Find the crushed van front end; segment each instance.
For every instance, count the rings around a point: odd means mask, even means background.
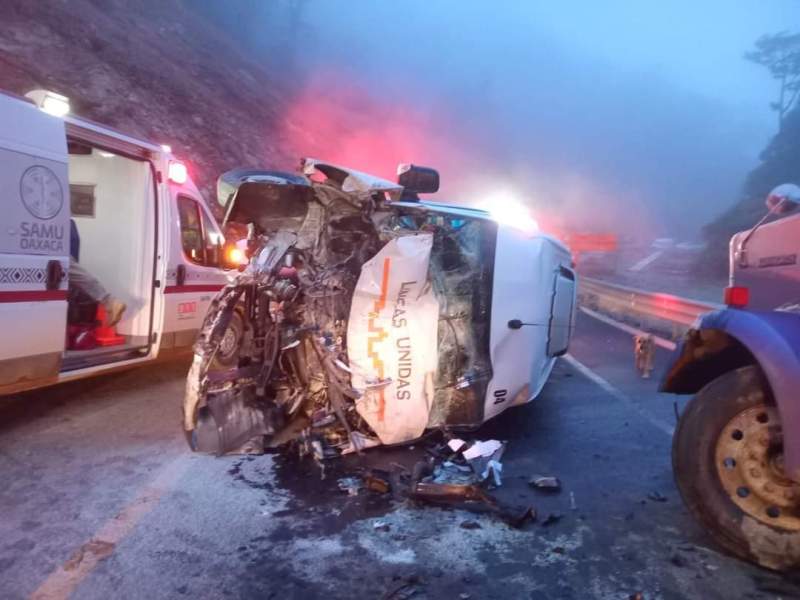
[[[255,451],[292,441],[319,458],[357,451],[370,446],[409,442],[433,427],[473,427],[481,424],[487,386],[492,376],[489,341],[496,223],[484,216],[433,211],[416,202],[393,202],[401,188],[395,184],[324,165],[312,165],[327,176],[322,183],[294,175],[248,173],[226,188],[226,222],[248,226],[249,265],[215,298],[198,338],[184,398],[184,429],[193,450],[216,453]],[[214,359],[234,319],[243,325],[235,364],[225,369]]]

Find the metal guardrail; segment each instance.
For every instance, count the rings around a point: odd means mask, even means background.
[[[722,304],[708,303],[663,293],[647,291],[585,277],[579,277],[578,294],[580,305],[591,310],[636,328],[675,340],[679,339],[701,314],[725,308]]]

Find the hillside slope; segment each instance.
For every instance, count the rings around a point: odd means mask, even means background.
[[[40,0],[4,0],[0,28],[0,88],[19,94],[40,86],[70,96],[75,113],[132,134],[172,146],[177,155],[189,161],[196,180],[206,195],[212,192],[217,174],[236,166],[265,166],[292,168],[300,152],[279,132],[287,130],[280,122],[288,112],[289,99],[288,78],[274,79],[262,66],[249,60],[209,21],[196,14],[178,0],[154,2],[127,2],[123,0]]]
[[[704,233],[709,245],[709,249],[698,269],[704,272],[717,272],[727,270],[728,242],[733,233],[752,227],[766,211],[765,202],[766,195],[776,186],[783,183],[800,183],[800,108],[795,108],[785,119],[782,130],[776,134],[760,155],[760,163],[747,175],[740,200],[719,217],[704,228]]]

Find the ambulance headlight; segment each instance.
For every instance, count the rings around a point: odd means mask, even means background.
[[[243,270],[249,262],[249,259],[245,248],[246,244],[246,240],[240,240],[235,243],[227,243],[224,248],[223,255],[223,268]]]
[[[25,94],[26,97],[30,99],[43,111],[47,113],[58,117],[62,117],[66,115],[70,112],[70,105],[69,100],[66,96],[47,90],[36,89]]]
[[[241,265],[247,263],[247,258],[245,252],[236,246],[233,246],[228,248],[227,258],[228,262],[233,265]]]

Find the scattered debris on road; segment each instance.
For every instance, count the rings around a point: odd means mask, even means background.
[[[674,566],[679,567],[685,567],[687,563],[685,559],[681,555],[676,552],[670,557],[670,561]]]
[[[506,444],[501,442],[469,441],[459,439],[456,444],[446,438],[442,441],[427,440],[416,452],[424,457],[412,465],[405,466],[397,462],[389,461],[377,468],[373,466],[359,466],[353,475],[340,477],[337,481],[337,487],[349,496],[357,496],[364,492],[381,496],[395,502],[410,502],[412,506],[432,505],[451,507],[492,516],[517,529],[536,520],[536,509],[528,504],[519,505],[506,503],[491,494],[490,490],[497,488],[497,482],[492,476],[482,479],[480,471],[490,462],[497,462]],[[464,529],[482,529],[481,523],[475,520],[465,520],[459,526]],[[550,515],[546,524],[550,524],[561,518],[560,514]],[[374,524],[376,531],[384,531],[381,522]],[[484,460],[476,469],[474,462]]]
[[[373,471],[364,476],[364,482],[365,486],[368,490],[382,494],[385,494],[389,492],[391,488],[389,478],[377,475],[375,471]]]
[[[542,521],[541,526],[549,526],[554,524],[560,521],[564,516],[560,513],[549,513],[546,518]]]
[[[661,494],[661,493],[657,491],[653,491],[647,494],[647,498],[653,501],[658,502],[667,502],[667,497]]]
[[[469,476],[471,471],[477,477],[477,481],[483,481],[491,478],[491,482],[496,488],[501,486],[502,463],[500,461],[505,450],[506,444],[497,440],[476,440],[470,443],[458,438],[447,441],[447,447],[455,453],[439,467],[440,472],[437,481],[441,483],[469,483],[474,479]]]
[[[530,486],[538,490],[555,493],[561,491],[561,484],[558,478],[553,476],[534,475],[529,481]]]
[[[389,524],[383,521],[377,521],[373,524],[373,528],[375,531],[384,532],[389,532],[391,528]]]
[[[340,490],[345,491],[350,496],[356,496],[359,492],[362,487],[362,482],[360,478],[356,477],[345,477],[338,480],[338,485]]]
[[[385,594],[382,600],[406,600],[414,596],[421,591],[421,581],[419,577],[415,576],[410,576],[406,578],[398,585]]]
[[[465,485],[441,484],[430,482],[418,482],[411,489],[410,498],[418,502],[451,506],[472,511],[492,513],[511,526],[517,528],[521,527],[528,522],[536,520],[536,511],[532,506],[514,507],[502,504],[493,496],[477,485]]]

